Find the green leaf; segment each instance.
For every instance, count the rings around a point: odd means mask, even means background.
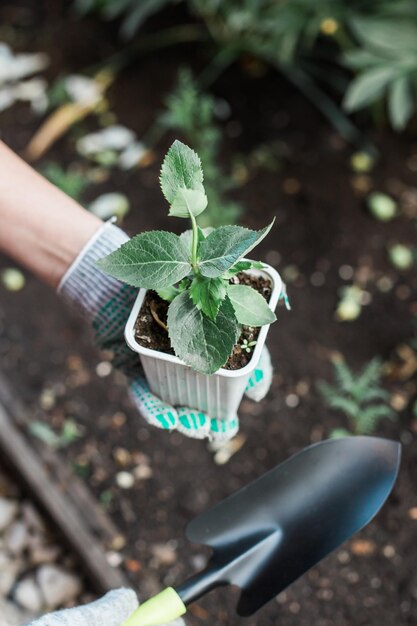
[[[162,191],[166,199],[171,205],[170,214],[179,217],[189,217],[190,211],[193,215],[197,215],[202,212],[207,204],[207,199],[205,195],[203,184],[203,171],[201,166],[201,162],[197,154],[189,147],[177,140],[172,145],[165,158],[161,169],[160,182]]]
[[[191,250],[192,242],[192,238],[193,234],[192,229],[189,229],[180,234],[180,238],[187,248],[187,249]],[[204,240],[209,234],[215,230],[214,228],[210,227],[204,228],[200,228],[198,225],[198,241],[200,242]]]
[[[394,19],[391,17],[387,19],[382,18],[378,19],[374,16],[369,18],[363,17],[357,17],[351,21],[354,33],[364,46],[378,50],[393,58],[400,59],[404,59],[404,52],[411,52],[415,53],[417,50],[417,26],[414,20],[400,18]]]
[[[389,117],[392,125],[395,130],[403,130],[407,124],[414,111],[414,102],[412,94],[412,87],[409,76],[401,76],[394,81],[390,86],[388,97],[388,105]]]
[[[250,252],[270,231],[274,222],[258,232],[237,226],[225,226],[215,229],[205,240],[200,243],[199,250],[199,267],[201,274],[207,277],[218,277],[228,270],[241,258]]]
[[[29,430],[30,434],[38,439],[52,448],[58,448],[60,443],[60,438],[52,429],[47,423],[37,420],[30,422],[29,426]]]
[[[398,68],[390,66],[383,66],[370,69],[359,74],[350,84],[344,99],[343,106],[347,111],[352,112],[362,108],[376,101],[385,91],[390,83],[398,74]]]
[[[352,399],[348,397],[340,396],[336,396],[328,400],[329,407],[338,410],[342,411],[356,422],[360,416],[361,409],[357,402]]]
[[[336,428],[331,430],[330,434],[330,438],[335,439],[349,437],[353,436],[352,435],[352,433],[348,430],[344,428]]]
[[[173,285],[188,275],[191,270],[191,266],[189,262],[189,252],[179,236],[169,232],[161,231],[153,231],[140,234],[121,246],[119,249],[97,262],[98,267],[105,272],[114,277],[136,287],[158,290]]]
[[[367,50],[361,49],[353,49],[345,52],[343,56],[343,61],[349,68],[357,70],[364,70],[370,67],[375,66],[381,65],[386,63],[386,58],[373,52]]]
[[[171,304],[168,311],[168,321],[169,335],[175,354],[194,370],[206,374],[213,374],[225,364],[239,336],[240,327],[234,315],[233,308],[227,297],[222,303],[215,322],[205,315],[194,305],[188,291],[184,291]]]
[[[262,269],[266,266],[261,262],[253,261],[239,261],[231,268],[227,272],[224,277],[226,278],[230,278],[236,275],[237,273],[251,269]]]
[[[195,306],[211,319],[215,321],[222,301],[223,301],[226,296],[227,290],[226,282],[221,278],[215,278],[211,279],[200,276],[195,276],[190,288],[190,295]]]
[[[178,288],[174,286],[168,286],[164,288],[162,288],[157,290],[157,295],[158,293],[159,297],[166,301],[171,302],[180,292]]]
[[[180,188],[177,193],[170,207],[169,215],[182,218],[188,218],[190,214],[197,216],[204,211],[207,205],[207,197],[203,191],[190,189]]]
[[[276,316],[260,293],[251,287],[243,285],[228,285],[227,289],[227,293],[235,312],[237,321],[248,326],[261,326],[275,322]]]

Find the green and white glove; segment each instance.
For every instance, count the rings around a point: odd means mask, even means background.
[[[211,440],[231,439],[239,430],[239,421],[237,416],[231,420],[218,419],[187,407],[172,407],[151,393],[142,372],[138,355],[130,350],[124,341],[124,328],[138,291],[101,272],[96,265],[96,261],[110,253],[130,239],[123,231],[108,221],[86,245],[64,276],[57,291],[81,310],[92,323],[97,343],[101,349],[110,350],[114,353],[114,365],[122,370],[130,380],[130,393],[136,406],[148,423],[166,430],[177,430],[190,437],[201,439],[206,437]],[[269,353],[265,347],[258,364],[248,384],[245,395],[256,401],[260,401],[268,392],[272,379],[272,367]]]
[[[135,592],[128,589],[118,589],[108,593],[102,598],[88,605],[60,611],[46,615],[30,623],[26,626],[122,626],[124,622],[128,619],[137,608],[139,604]],[[184,626],[184,620],[178,619],[170,623],[170,626]]]

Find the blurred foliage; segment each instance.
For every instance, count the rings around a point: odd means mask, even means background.
[[[81,428],[73,419],[66,419],[62,425],[60,433],[58,434],[53,430],[47,422],[36,420],[32,421],[29,426],[29,433],[53,449],[61,449],[66,447],[78,439],[82,434]]]
[[[387,116],[394,129],[402,130],[415,112],[416,104],[417,54],[417,3],[413,0],[378,0],[353,0],[349,2],[342,0],[235,0],[87,0],[75,0],[78,11],[83,14],[94,11],[106,19],[121,19],[121,32],[126,37],[132,37],[148,18],[165,7],[186,4],[193,18],[198,18],[205,35],[215,42],[220,50],[212,62],[210,78],[216,77],[224,68],[242,55],[248,53],[277,68],[306,95],[346,138],[352,141],[358,140],[358,133],[335,101],[344,96],[343,107],[349,113],[374,105],[383,110],[387,100]]]
[[[179,75],[178,84],[166,99],[166,110],[160,115],[158,122],[164,129],[180,134],[183,138],[199,155],[203,164],[204,176],[204,184],[208,200],[208,206],[205,212],[199,218],[199,225],[204,226],[218,226],[232,223],[236,220],[243,210],[240,205],[228,199],[225,194],[237,185],[230,175],[226,174],[219,164],[222,139],[222,132],[216,120],[216,108],[227,107],[227,103],[220,103],[220,107],[213,96],[199,90],[189,70],[183,69]]]
[[[417,54],[417,20],[400,14],[386,17],[356,18],[350,22],[357,46],[344,53],[343,57],[347,66],[357,74],[345,94],[344,104],[347,111],[354,111],[376,103],[386,96],[388,104],[388,116],[393,129],[403,130],[414,113],[416,104]]]
[[[97,12],[106,20],[122,18],[121,32],[124,37],[128,38],[132,37],[145,20],[153,14],[167,5],[174,2],[171,0],[75,0],[75,6],[77,11],[81,14],[87,14],[91,12]],[[176,0],[177,4],[183,0]]]
[[[351,371],[344,361],[338,360],[334,362],[334,369],[335,385],[332,386],[322,380],[317,386],[328,407],[343,412],[348,418],[351,424],[352,432],[357,435],[374,433],[380,420],[387,418],[393,419],[397,416],[388,404],[390,395],[381,385],[381,363],[379,359],[372,359],[358,375]],[[343,429],[338,428],[333,432],[333,436],[339,436],[352,433]]]
[[[85,174],[77,170],[71,169],[65,170],[57,162],[51,162],[42,168],[41,173],[52,183],[72,198],[79,201],[86,188],[90,185],[90,181]]]

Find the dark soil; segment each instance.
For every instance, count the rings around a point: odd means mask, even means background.
[[[275,370],[271,393],[259,405],[245,400],[240,409],[241,433],[247,441],[225,466],[216,465],[204,442],[189,440],[177,433],[167,434],[147,426],[130,402],[123,376],[96,365],[110,358],[93,348],[92,335],[83,320],[29,274],[24,290],[12,294],[0,286],[0,360],[2,368],[32,411],[34,419],[44,420],[58,431],[69,416],[83,429],[81,438],[61,451],[69,463],[87,481],[120,526],[127,542],[121,557],[135,587],[144,598],[164,586],[177,583],[201,567],[207,551],[186,541],[183,528],[194,516],[312,442],[328,437],[332,428],[349,425],[343,415],[326,408],[316,389],[317,380],[332,380],[330,357],[338,351],[355,370],[377,354],[393,366],[384,382],[398,411],[398,420],[380,422],[376,434],[403,442],[403,460],[395,492],[373,522],[244,624],[251,626],[410,626],[417,623],[417,425],[412,410],[417,385],[414,350],[410,347],[417,315],[417,278],[414,270],[398,271],[387,262],[386,245],[395,241],[415,245],[417,207],[416,140],[411,134],[371,133],[382,155],[373,172],[360,177],[350,170],[351,148],[343,142],[302,96],[270,70],[256,79],[235,65],[215,85],[215,92],[230,103],[233,118],[224,125],[226,141],[222,159],[236,150],[245,155],[261,141],[276,141],[283,156],[279,171],[258,173],[234,195],[248,208],[241,221],[253,228],[262,228],[277,215],[276,227],[258,248],[258,257],[277,267],[286,280],[293,311],[278,310],[278,320],[267,337]],[[51,76],[79,70],[109,56],[118,42],[112,26],[91,19],[78,23],[60,9],[60,3],[19,3],[22,12],[7,4],[16,21],[22,13],[26,23],[19,30],[22,50],[46,50],[52,57]],[[110,104],[121,122],[142,134],[149,128],[181,64],[192,62],[197,69],[203,62],[195,47],[186,46],[143,57],[121,73],[109,93]],[[167,207],[158,187],[158,169],[172,136],[158,145],[153,166],[129,173],[113,171],[110,179],[87,194],[86,201],[101,192],[120,190],[129,195],[133,208],[124,226],[131,235],[146,229],[178,229],[182,226],[167,216]],[[225,588],[212,593],[191,608],[187,624],[243,625],[234,612],[238,591]],[[2,138],[20,152],[39,125],[23,104],[1,114]],[[357,320],[341,323],[335,317],[340,288],[358,280],[369,296]],[[365,192],[369,188],[394,194],[402,207],[399,216],[390,223],[376,222],[365,209]],[[75,158],[72,134],[56,143],[43,162],[55,159],[67,165]],[[121,490],[116,478],[119,471],[137,472],[133,488]],[[11,266],[10,259],[0,258],[1,267]]]
[[[135,336],[138,343],[144,347],[169,354],[174,354],[166,328],[169,303],[161,298],[156,292],[149,290],[147,292],[135,325]],[[243,368],[250,362],[254,347],[243,348],[252,342],[256,342],[259,336],[260,328],[251,327],[243,325],[239,340],[224,367],[226,369],[235,370]],[[271,294],[271,281],[262,277],[252,277],[240,271],[231,282],[246,285],[256,289],[268,302]]]

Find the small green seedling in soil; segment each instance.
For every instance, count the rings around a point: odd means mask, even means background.
[[[343,428],[338,428],[332,431],[332,436],[337,437],[353,434],[357,435],[370,434],[375,431],[380,420],[386,418],[395,419],[396,415],[388,404],[389,394],[380,384],[381,376],[381,363],[379,359],[372,359],[358,375],[352,372],[343,360],[334,361],[335,386],[332,386],[323,381],[318,383],[318,388],[328,407],[341,411],[348,417],[351,425],[351,431]]]
[[[80,200],[81,197],[86,188],[90,185],[90,181],[87,176],[79,171],[70,169],[64,170],[58,163],[52,162],[43,167],[42,173],[48,180],[68,195],[76,200]]]
[[[250,342],[246,339],[244,339],[240,345],[240,346],[242,350],[248,352],[246,353],[250,353],[255,345],[257,344],[257,341],[250,341]]]
[[[61,449],[66,447],[74,442],[82,435],[82,431],[79,425],[71,419],[67,419],[64,423],[59,434],[58,434],[45,422],[37,420],[31,422],[29,428],[29,433],[53,449]]]
[[[272,323],[276,318],[263,297],[252,287],[240,284],[231,284],[230,279],[240,272],[254,268],[261,268],[262,264],[244,259],[255,246],[260,243],[272,228],[273,222],[258,232],[238,226],[230,225],[204,231],[196,224],[196,217],[206,209],[207,198],[203,184],[203,172],[198,155],[190,148],[176,140],[168,152],[162,165],[160,179],[162,192],[170,205],[169,216],[190,219],[192,228],[179,236],[171,232],[163,231],[144,232],[136,236],[117,250],[98,262],[100,268],[112,276],[136,287],[155,290],[161,298],[169,302],[167,325],[171,345],[176,355],[192,368],[205,374],[212,374],[225,364],[241,334],[241,324],[258,327]]]

